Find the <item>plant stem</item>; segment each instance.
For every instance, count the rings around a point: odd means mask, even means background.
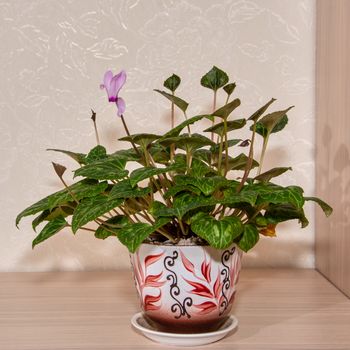
[[[266,136],[264,139],[262,151],[259,162],[259,167],[257,173],[257,175],[260,175],[262,168],[263,163],[265,154],[267,147],[268,142],[270,134],[268,132]]]
[[[221,169],[222,157],[223,145],[224,135],[222,134],[221,136],[219,148],[218,163],[217,169],[218,171],[218,175],[221,175]]]
[[[213,104],[212,113],[214,113],[216,109],[217,95],[217,90],[214,90],[213,99]],[[215,124],[215,116],[213,116],[212,126],[216,125]],[[214,141],[214,134],[212,131],[211,136],[211,141]]]
[[[98,132],[97,127],[96,121],[94,119],[93,121],[95,133],[97,144],[98,145],[100,145],[100,141]]]
[[[171,102],[171,126],[172,130],[174,128],[175,120],[175,107],[174,102]],[[173,97],[175,95],[173,90],[172,93]]]
[[[225,177],[228,171],[228,139],[227,122],[227,118],[224,118],[224,129],[225,153],[225,170],[224,175]]]
[[[179,218],[178,220],[179,226],[183,235],[186,236],[186,233],[182,222]]]
[[[190,137],[191,135],[191,130],[189,125],[187,125],[187,129],[189,134]],[[185,120],[187,121],[188,119],[186,112],[184,110],[183,114],[184,113]]]
[[[244,174],[240,183],[237,189],[237,192],[241,192],[239,191],[243,188],[244,184],[248,177],[253,163],[254,153],[254,146],[256,131],[256,122],[254,122],[250,146],[248,160],[245,169]]]

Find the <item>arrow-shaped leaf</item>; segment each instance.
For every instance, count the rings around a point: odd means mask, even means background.
[[[245,226],[244,224],[244,229],[243,234],[238,244],[238,245],[244,252],[248,252],[249,250],[255,246],[259,239],[259,233],[257,229],[254,225],[250,224],[246,224]]]
[[[268,182],[273,178],[281,175],[287,171],[293,169],[290,167],[278,167],[271,169],[255,177],[255,180],[266,183],[267,182]]]
[[[213,111],[212,115],[217,117],[226,118],[231,114],[233,110],[237,108],[240,104],[241,103],[239,99],[236,99],[231,102],[225,105],[214,112]]]
[[[226,217],[220,220],[217,220],[211,216],[203,213],[201,213],[193,218],[191,223],[191,227],[192,231],[205,240],[213,247],[219,249],[224,249],[229,247],[238,236],[242,233],[243,227],[242,223],[238,217]]]
[[[316,197],[305,197],[303,198],[307,201],[313,201],[317,203],[321,208],[327,217],[331,215],[333,211],[332,207],[327,204],[327,203],[320,199]]]
[[[153,90],[159,93],[175,104],[177,107],[185,113],[187,109],[188,105],[188,103],[182,99],[178,97],[168,93],[167,92],[156,89]]]
[[[92,179],[103,180],[116,180],[120,179],[124,177],[128,174],[128,170],[124,170],[126,163],[126,159],[121,159],[115,156],[111,157],[104,159],[100,160],[84,166],[74,171],[74,177],[81,176]]]
[[[81,201],[75,210],[73,215],[72,224],[72,230],[74,234],[78,229],[84,225],[106,213],[122,204],[124,200],[119,198],[111,198],[108,196],[103,195],[99,195],[94,197],[85,199]]]
[[[38,244],[44,241],[60,231],[68,225],[64,218],[62,217],[58,217],[48,222],[39,234],[33,241],[32,244],[32,248],[33,248]]]
[[[228,132],[234,130],[240,129],[244,127],[246,124],[246,120],[244,119],[236,119],[238,120],[229,121],[226,123]],[[217,134],[221,136],[223,135],[225,131],[224,122],[223,122],[216,124],[204,130],[204,132],[212,132]]]

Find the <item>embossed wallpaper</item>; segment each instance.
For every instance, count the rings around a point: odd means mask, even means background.
[[[111,151],[118,147],[117,138],[124,136],[123,129],[114,107],[106,102],[105,93],[98,88],[106,69],[117,71],[123,68],[127,71],[128,81],[122,95],[127,104],[126,118],[132,133],[149,131],[154,132],[164,131],[168,124],[167,102],[151,90],[161,87],[163,79],[175,72],[182,77],[183,82],[178,93],[190,102],[189,115],[206,112],[211,108],[211,91],[200,86],[199,81],[202,75],[214,65],[224,69],[237,84],[236,94],[242,99],[242,106],[236,111],[236,116],[246,116],[272,97],[278,98],[273,108],[295,107],[289,114],[289,126],[285,131],[272,137],[270,151],[266,157],[266,166],[292,166],[294,170],[280,177],[280,184],[301,184],[310,196],[314,191],[314,51],[315,47],[314,28],[315,4],[312,0],[52,0],[0,0],[0,69],[1,73],[0,96],[0,184],[1,188],[0,207],[0,271],[27,271],[105,269],[129,266],[127,250],[114,239],[97,240],[89,233],[82,231],[73,236],[68,230],[31,250],[31,242],[35,235],[31,228],[30,220],[24,218],[18,231],[14,224],[16,214],[28,205],[53,191],[61,189],[60,183],[55,177],[51,164],[52,160],[65,164],[73,171],[75,164],[64,156],[44,150],[53,147],[85,152],[94,145],[95,141],[90,115],[90,107],[96,111],[102,139]],[[301,231],[297,222],[279,225],[278,238],[262,238],[255,249],[244,258],[245,265],[314,267],[314,208],[310,205],[307,210],[311,224]],[[220,95],[219,102],[224,103],[224,96]],[[182,121],[179,113],[177,121]]]

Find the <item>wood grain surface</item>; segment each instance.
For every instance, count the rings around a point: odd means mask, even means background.
[[[56,350],[171,349],[152,342],[134,331],[130,324],[130,317],[138,311],[138,303],[130,270],[109,272],[62,272],[40,273],[0,273],[0,350]],[[350,349],[350,301],[315,270],[301,270],[247,269],[242,271],[234,312],[240,323],[237,331],[220,342],[205,347],[209,349],[260,349],[264,350],[291,349],[315,350],[330,349]]]
[[[333,206],[335,213],[327,220],[320,210],[316,211],[316,268],[329,279],[345,293],[350,296],[350,146],[350,0],[318,0],[317,5],[317,32],[316,59],[317,63],[316,72],[316,114],[317,138],[316,171],[317,195],[323,198]]]

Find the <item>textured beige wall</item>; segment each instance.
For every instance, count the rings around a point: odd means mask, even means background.
[[[115,140],[123,135],[121,124],[99,87],[104,71],[109,68],[116,70],[123,68],[128,71],[128,81],[122,95],[127,102],[126,117],[132,132],[152,131],[161,133],[167,126],[166,110],[167,104],[151,90],[160,87],[163,79],[175,71],[183,78],[180,94],[191,102],[188,113],[206,112],[211,102],[209,90],[199,87],[199,78],[214,64],[225,69],[238,84],[237,92],[243,104],[236,116],[245,116],[271,97],[277,98],[276,109],[293,104],[297,107],[290,113],[290,124],[286,132],[274,136],[265,166],[292,165],[295,171],[280,178],[282,184],[301,184],[310,195],[314,190],[314,1],[276,0],[234,1],[204,0],[99,0],[54,1],[50,0],[0,0],[0,68],[1,74],[0,97],[0,184],[1,188],[0,207],[0,270],[104,269],[128,266],[127,251],[111,238],[105,241],[95,240],[89,233],[81,232],[74,237],[67,230],[31,251],[31,241],[34,237],[29,220],[24,220],[19,231],[14,226],[15,215],[26,206],[60,187],[49,162],[53,160],[66,164],[73,170],[75,164],[62,156],[44,151],[51,147],[66,148],[84,152],[95,144],[90,118],[90,107],[97,111],[102,138],[110,151],[119,147]],[[281,225],[278,239],[262,239],[257,248],[245,258],[246,265],[313,267],[314,263],[314,224],[300,232],[297,223]],[[313,223],[313,206],[306,210]]]

